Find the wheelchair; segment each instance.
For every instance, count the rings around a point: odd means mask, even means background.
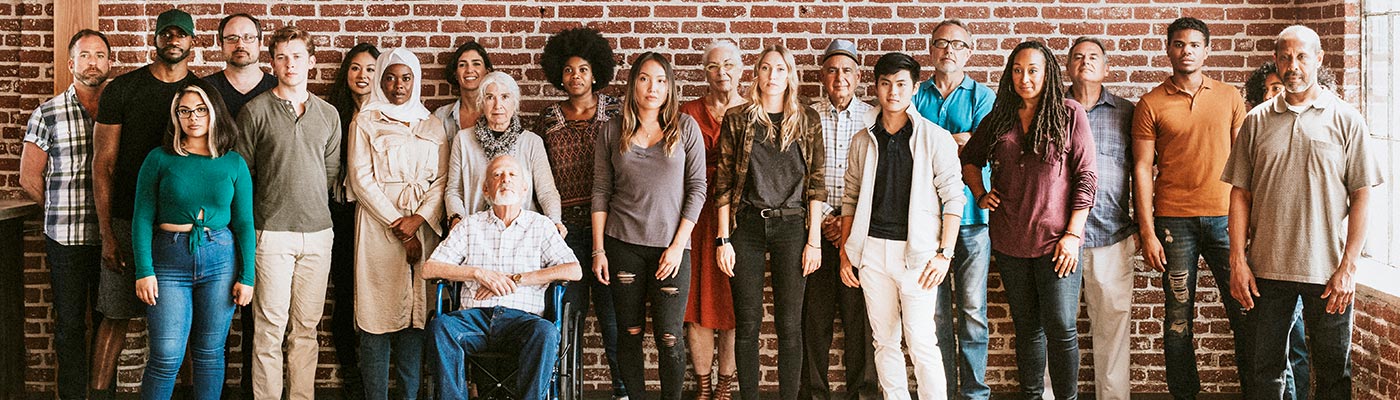
[[[548,395],[551,400],[580,400],[582,391],[581,343],[578,339],[585,315],[564,299],[568,282],[553,282],[546,291],[547,298],[544,318],[552,322],[560,333],[558,356]],[[519,400],[523,395],[516,386],[516,376],[519,372],[515,362],[518,354],[497,350],[492,350],[471,355],[466,358],[465,373],[470,398],[474,400]],[[460,282],[437,281],[433,293],[433,298],[437,307],[429,316],[436,317],[444,310],[460,310]],[[437,385],[432,385],[434,392]]]

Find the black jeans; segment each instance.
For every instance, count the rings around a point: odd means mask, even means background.
[[[579,261],[583,272],[581,281],[566,286],[565,301],[573,305],[580,312],[586,315],[591,300],[598,328],[602,337],[605,359],[608,366],[614,398],[627,396],[627,391],[622,379],[617,356],[617,345],[618,327],[610,288],[599,282],[592,270],[592,225],[578,225],[566,223],[567,234],[564,240]],[[584,329],[576,329],[575,335],[576,339],[575,343],[583,344]],[[582,357],[582,345],[577,345],[574,350],[577,356]]]
[[[346,392],[353,399],[363,398],[363,389],[359,378],[358,351],[359,338],[356,329],[354,311],[354,267],[355,223],[356,203],[351,202],[343,204],[331,201],[329,207],[331,214],[335,238],[332,247],[330,279],[334,304],[330,320],[331,337],[335,350],[337,361],[341,367]]]
[[[1065,277],[1059,277],[1054,269],[1053,254],[1034,258],[1019,258],[1006,255],[993,250],[992,262],[1000,272],[1014,327],[1016,360],[1021,393],[1027,399],[1041,399],[1044,392],[1044,378],[1048,363],[1054,398],[1061,400],[1077,400],[1080,359],[1078,344],[1077,316],[1079,309],[1083,270],[1079,268]]]
[[[845,400],[882,399],[874,364],[874,351],[864,296],[861,288],[851,288],[844,285],[840,278],[839,250],[830,241],[823,240],[821,268],[807,277],[804,300],[802,325],[803,329],[804,355],[802,374],[802,385],[799,390],[799,399],[830,400],[831,396],[829,381],[830,350],[834,333],[833,321],[839,308],[844,335],[843,342],[846,390]]]
[[[87,315],[89,309],[97,304],[98,276],[101,263],[101,246],[87,245],[63,245],[45,236],[46,257],[50,270],[55,320],[54,345],[58,363],[57,390],[60,399],[87,399],[90,356],[88,352]],[[94,321],[101,321],[101,317],[94,312]]]
[[[1326,285],[1282,281],[1256,278],[1260,296],[1255,299],[1255,307],[1249,312],[1245,327],[1254,347],[1252,354],[1252,376],[1249,380],[1251,391],[1245,395],[1245,399],[1283,399],[1286,384],[1285,373],[1289,366],[1290,328],[1293,324],[1298,300],[1302,299],[1302,311],[1311,365],[1311,374],[1315,379],[1313,399],[1351,399],[1353,386],[1350,355],[1353,321],[1353,308],[1349,305],[1343,314],[1330,314],[1325,311],[1328,300],[1321,297]],[[1295,376],[1299,382],[1308,382],[1309,376]]]
[[[807,232],[802,215],[766,219],[759,216],[757,211],[745,210],[737,214],[737,227],[731,234],[732,245],[736,255],[731,287],[736,319],[736,337],[735,352],[741,400],[755,400],[759,399],[759,335],[764,313],[765,261],[770,266],[773,289],[775,317],[779,351],[778,358],[779,398],[783,400],[796,400],[801,382],[803,340],[801,323],[806,280],[802,273],[801,259],[807,236]]]
[[[691,279],[689,250],[683,250],[679,268],[675,276],[665,279],[656,278],[664,248],[630,244],[606,236],[604,246],[609,263],[610,285],[618,325],[623,331],[618,336],[617,351],[622,378],[632,400],[645,400],[645,355],[642,348],[643,326],[647,318],[647,302],[651,304],[653,338],[658,352],[661,398],[665,400],[680,400],[686,371],[686,351],[683,326]]]

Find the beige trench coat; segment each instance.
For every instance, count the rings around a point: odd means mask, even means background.
[[[358,114],[351,126],[348,161],[347,185],[357,201],[355,263],[355,317],[357,326],[366,333],[383,334],[410,328],[425,328],[427,310],[425,282],[421,277],[421,267],[439,242],[442,234],[438,222],[442,219],[443,200],[449,156],[449,142],[441,121],[435,117],[408,124],[391,119],[376,111],[366,111]],[[423,246],[421,258],[410,264],[402,243],[388,230],[388,225],[399,218],[414,214],[422,216],[425,221],[418,229],[417,236]]]

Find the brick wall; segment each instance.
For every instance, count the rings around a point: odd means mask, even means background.
[[[220,16],[243,11],[262,17],[266,32],[290,22],[321,35],[312,90],[321,94],[341,59],[341,51],[359,42],[413,48],[425,65],[423,97],[433,108],[454,98],[440,68],[453,46],[471,38],[487,46],[497,67],[521,80],[524,114],[532,114],[563,95],[546,83],[537,67],[540,49],[550,33],[582,23],[604,31],[625,61],[644,51],[657,50],[673,55],[685,99],[704,94],[699,52],[716,38],[735,38],[750,60],[763,45],[782,44],[796,51],[807,96],[820,96],[815,74],[816,57],[831,38],[855,39],[870,65],[883,52],[904,51],[928,62],[928,37],[934,24],[945,18],[963,18],[973,29],[977,49],[969,65],[973,78],[993,84],[1008,50],[1023,39],[1041,39],[1062,54],[1075,35],[1097,35],[1107,39],[1112,69],[1110,89],[1133,100],[1168,77],[1169,64],[1162,49],[1166,23],[1179,16],[1193,16],[1210,22],[1214,36],[1207,74],[1239,86],[1252,68],[1269,59],[1273,36],[1286,25],[1302,21],[1319,30],[1329,51],[1327,65],[1339,73],[1349,99],[1359,99],[1359,30],[1357,0],[1176,0],[1126,5],[1103,4],[1096,0],[1065,0],[1059,4],[1001,1],[962,1],[952,4],[875,1],[865,2],[603,2],[412,2],[394,3],[338,0],[309,3],[264,1],[229,3],[213,1],[179,2],[179,7],[195,15],[198,34],[192,64],[201,75],[216,71],[222,64],[212,33]],[[18,159],[23,126],[31,111],[52,93],[52,0],[20,0],[0,4],[0,179],[0,196],[18,197]],[[29,348],[27,390],[53,392],[54,364],[50,298],[37,221],[31,221],[26,245],[26,343]],[[1134,392],[1165,392],[1161,329],[1163,295],[1157,273],[1139,272],[1135,279],[1132,340]],[[1202,274],[1196,330],[1203,387],[1206,392],[1237,392],[1227,324],[1209,273]],[[99,28],[109,34],[117,54],[117,71],[126,71],[148,62],[154,16],[170,6],[170,2],[110,1],[101,4]],[[1400,336],[1390,323],[1400,323],[1388,304],[1370,299],[1360,304],[1358,341],[1369,358],[1358,355],[1358,372],[1378,375],[1358,380],[1380,394],[1396,394],[1395,346],[1378,347]],[[1015,389],[1012,326],[999,279],[990,280],[991,349],[987,379],[997,392]],[[120,385],[125,391],[137,388],[145,352],[145,333],[133,333],[121,361]],[[596,333],[590,321],[584,389],[606,389],[607,383]],[[324,346],[318,377],[322,386],[337,386],[333,350]],[[1092,391],[1091,345],[1087,334],[1082,334],[1081,390]],[[764,389],[776,389],[774,358],[766,357]],[[237,382],[237,357],[230,359],[230,384]],[[775,353],[776,340],[765,340],[764,356]],[[772,326],[765,325],[765,338],[772,339]],[[840,382],[839,366],[835,366],[832,380]],[[1087,332],[1088,320],[1080,320],[1081,332]]]

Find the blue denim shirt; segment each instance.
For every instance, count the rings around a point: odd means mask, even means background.
[[[933,76],[921,83],[912,100],[913,104],[922,116],[952,133],[969,132],[975,131],[981,121],[991,110],[995,100],[995,92],[969,77],[965,76],[962,82],[945,99],[933,83]],[[986,210],[979,208],[970,188],[965,188],[964,192],[967,200],[960,225],[968,225],[987,224],[988,214]],[[989,166],[983,169],[984,188],[990,188],[991,171]]]
[[[1137,232],[1138,226],[1129,213],[1132,193],[1130,183],[1133,160],[1131,150],[1131,125],[1135,106],[1131,102],[1110,93],[1105,88],[1095,104],[1085,107],[1098,154],[1096,160],[1098,188],[1094,204],[1087,218],[1085,237],[1085,247],[1093,248],[1115,244]],[[1066,98],[1072,98],[1072,94],[1066,90]]]

